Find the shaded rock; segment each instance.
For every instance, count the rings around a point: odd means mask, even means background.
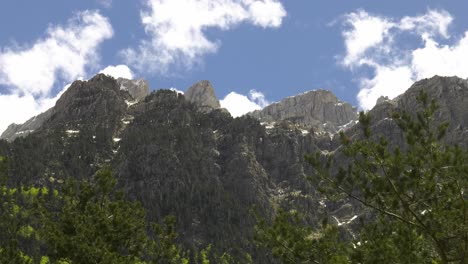
[[[387,97],[389,96],[381,96],[377,99],[376,104],[376,105],[380,104],[386,101],[387,101],[391,100]]]
[[[351,235],[354,225],[359,224],[358,217],[366,217],[366,213],[355,203],[346,199],[335,203],[322,196],[307,176],[313,177],[313,171],[304,159],[304,154],[319,152],[323,154],[334,153],[336,164],[345,166],[348,161],[341,151],[339,138],[334,132],[350,124],[345,133],[354,139],[362,136],[359,124],[352,125],[357,118],[354,108],[338,100],[330,91],[310,92],[283,100],[249,116],[234,118],[220,108],[212,87],[206,80],[191,87],[185,96],[169,90],[155,91],[133,106],[125,102],[133,99],[129,93],[121,89],[121,84],[113,78],[98,75],[88,81],[75,81],[58,101],[50,116],[34,133],[10,143],[0,140],[0,155],[7,156],[11,164],[9,171],[16,184],[43,181],[49,177],[91,177],[100,167],[110,164],[127,196],[142,203],[149,219],[158,220],[167,215],[176,215],[180,242],[198,250],[212,244],[217,254],[228,251],[236,257],[246,252],[251,253],[254,263],[273,263],[268,254],[259,251],[251,241],[255,220],[248,210],[254,206],[262,217],[270,221],[279,208],[296,209],[304,213],[310,226],[318,227],[322,218],[329,216],[330,222],[345,228]],[[465,79],[434,77],[416,83],[403,95],[393,100],[386,100],[378,104],[370,112],[372,119],[371,123],[375,138],[383,135],[388,137],[392,146],[404,143],[404,137],[391,117],[392,112],[405,110],[414,114],[418,108],[415,97],[422,89],[439,102],[440,108],[435,122],[450,122],[447,141],[467,147],[468,103],[468,85]],[[258,119],[264,122],[277,122],[276,126],[263,126]]]
[[[206,80],[203,80],[198,82],[189,88],[184,95],[187,100],[193,103],[197,106],[203,111],[209,111],[220,108],[220,104],[218,99],[214,91],[214,89],[210,82]]]

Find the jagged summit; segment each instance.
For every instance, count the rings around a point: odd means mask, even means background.
[[[261,110],[253,111],[250,115],[257,118],[263,122],[269,122],[290,121],[305,128],[334,133],[357,120],[357,116],[356,109],[349,104],[338,100],[332,92],[327,90],[318,90],[316,91],[310,91],[296,96],[292,96],[284,99],[279,102],[270,105]]]
[[[65,119],[70,119],[70,113],[64,115],[64,113],[70,109],[73,109],[83,115],[88,112],[90,116],[97,117],[106,112],[102,105],[106,105],[110,111],[116,111],[115,107],[119,108],[126,106],[117,99],[119,97],[126,99],[127,103],[133,104],[142,100],[149,94],[149,85],[147,81],[143,79],[130,80],[123,78],[114,79],[113,77],[101,73],[96,75],[87,81],[77,81],[73,82],[69,89],[65,92],[57,102],[55,107],[49,109],[45,112],[31,118],[22,124],[12,124],[0,135],[0,139],[4,139],[8,141],[12,141],[19,137],[24,137],[40,128],[45,122],[52,118],[55,119],[63,114]],[[119,90],[126,91],[132,97],[127,99],[125,95],[119,95]],[[85,108],[86,102],[91,102],[92,104]],[[116,100],[120,102],[120,107],[115,105]],[[102,99],[102,104],[97,103],[98,98]]]
[[[218,99],[216,95],[213,87],[210,82],[206,80],[202,80],[190,87],[184,95],[187,100],[193,103],[198,106],[201,110],[205,111],[209,111],[214,109],[218,109],[221,107]]]
[[[206,81],[195,84],[187,97],[167,89],[153,92],[137,103],[119,81],[104,75],[98,75],[90,80],[74,82],[46,115],[40,126],[30,126],[33,121],[42,119],[41,115],[23,125],[35,131],[24,138],[10,142],[0,141],[0,154],[8,158],[12,184],[39,183],[48,182],[48,178],[91,177],[101,166],[110,165],[126,195],[142,203],[150,219],[158,220],[167,215],[176,215],[181,242],[193,248],[204,248],[212,243],[220,253],[233,248],[249,249],[254,247],[247,238],[254,228],[255,220],[249,210],[253,207],[258,208],[260,216],[270,220],[278,208],[301,208],[310,218],[307,222],[312,226],[318,224],[327,216],[330,222],[349,229],[365,215],[358,208],[347,202],[336,204],[322,196],[308,178],[314,172],[304,161],[304,155],[310,153],[335,153],[337,164],[342,164],[339,138],[323,133],[304,133],[303,127],[309,126],[314,129],[339,129],[351,122],[346,134],[351,138],[362,137],[362,128],[350,121],[357,119],[355,109],[348,104],[341,102],[329,91],[313,91],[287,98],[251,114],[263,122],[279,122],[283,120],[298,125],[289,127],[281,124],[270,129],[251,116],[234,118],[220,110],[200,111],[196,109],[214,109],[217,101],[212,86]],[[390,114],[395,111],[418,112],[415,97],[422,89],[441,106],[435,117],[436,125],[446,121],[450,123],[446,137],[447,141],[464,147],[468,146],[468,82],[458,78],[435,77],[415,83],[405,94],[392,100],[384,100],[370,111],[372,129],[374,137],[387,136],[392,146],[404,143],[404,137]],[[252,252],[253,263],[273,263],[266,254]]]
[[[0,139],[11,141],[19,137],[24,137],[40,128],[45,122],[52,118],[55,119],[59,116],[64,116],[63,119],[70,119],[70,117],[79,113],[82,117],[86,113],[91,113],[90,116],[97,117],[105,113],[108,107],[112,111],[125,106],[125,104],[119,108],[115,103],[117,101],[125,101],[129,104],[134,104],[144,99],[149,93],[149,85],[147,81],[143,79],[130,80],[123,78],[115,79],[111,76],[102,73],[96,75],[87,81],[77,81],[73,82],[69,89],[65,92],[57,102],[55,107],[51,108],[45,112],[31,118],[22,124],[12,124],[1,134]],[[78,112],[72,115],[63,113],[71,109]],[[120,94],[119,90],[128,92],[131,98],[126,98],[125,94]],[[92,102],[92,105],[85,107],[88,102]],[[100,97],[102,104],[97,103]],[[116,100],[121,97],[125,100]]]
[[[422,90],[425,92],[431,100],[435,100],[438,106],[438,109],[433,121],[437,124],[445,122],[449,123],[449,128],[443,139],[446,143],[460,145],[458,146],[468,147],[468,117],[467,113],[468,109],[468,81],[464,79],[456,77],[449,77],[433,76],[435,77],[420,80],[413,84],[406,92],[391,100],[386,99],[381,101],[372,109],[369,112],[371,119],[371,125],[375,135],[382,135],[393,139],[393,144],[403,146],[405,141],[398,126],[392,117],[392,113],[405,111],[414,115],[422,108],[416,98]],[[353,137],[362,131],[358,126],[354,126],[347,131],[348,135]],[[336,138],[334,144],[336,147],[340,142]]]
[[[119,78],[115,81],[120,85],[120,89],[128,91],[133,98],[138,101],[139,101],[145,98],[150,92],[149,84],[147,80],[141,79],[131,80],[123,78]]]

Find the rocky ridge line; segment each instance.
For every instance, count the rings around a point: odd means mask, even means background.
[[[35,131],[43,125],[55,112],[54,107],[53,107],[38,115],[31,118],[22,124],[10,124],[4,132],[0,135],[0,139],[6,140],[10,142],[14,140],[19,137],[24,137]],[[149,85],[147,81],[143,79],[139,79],[131,80],[123,78],[117,78],[116,81],[121,90],[127,91],[135,101],[127,103],[133,104],[144,99],[149,93]]]
[[[343,102],[337,99],[335,95],[330,91],[326,90],[319,90],[315,91],[311,91],[298,95],[289,97],[284,99],[279,102],[270,105],[261,110],[257,110],[248,114],[266,123],[281,122],[290,122],[305,129],[311,129],[317,132],[327,132],[333,134],[354,124],[358,117],[356,109],[348,103]]]

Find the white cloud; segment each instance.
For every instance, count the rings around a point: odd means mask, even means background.
[[[361,89],[357,96],[360,107],[364,109],[371,109],[375,104],[378,98],[383,95],[392,99],[406,91],[406,89],[410,87],[413,82],[411,69],[406,66],[395,67],[389,66],[377,66],[375,76],[371,79],[363,78],[361,81]]]
[[[106,8],[110,8],[112,6],[113,0],[97,0],[99,4]]]
[[[108,19],[104,17],[97,12],[85,11],[78,14],[69,21],[66,27],[59,26],[51,27],[47,30],[47,37],[39,40],[30,47],[23,48],[13,47],[3,49],[0,54],[0,85],[5,85],[26,94],[40,95],[47,94],[52,88],[57,79],[61,79],[67,82],[75,79],[79,76],[85,75],[85,68],[96,63],[97,53],[97,49],[104,40],[112,37],[113,31]]]
[[[425,14],[418,16],[408,16],[398,19],[374,15],[361,10],[360,11],[346,15],[345,20],[346,29],[343,33],[347,53],[341,59],[341,64],[350,69],[363,66],[370,67],[374,72],[370,75],[359,75],[358,79],[360,86],[360,91],[357,97],[361,108],[366,109],[372,108],[380,96],[396,97],[410,87],[412,83],[423,78],[427,78],[437,75],[449,76],[456,75],[463,78],[468,77],[468,31],[460,38],[451,36],[449,28],[454,19],[449,13],[443,10],[430,10]],[[408,36],[419,38],[421,41],[407,42]]]
[[[431,39],[426,39],[424,47],[416,49],[412,52],[412,59],[411,64],[417,79],[427,78],[436,75],[449,76],[456,75],[464,78],[468,77],[468,32],[466,32],[463,38],[453,45],[442,45]]]
[[[342,32],[345,39],[345,44],[347,52],[346,56],[342,62],[347,66],[351,66],[355,64],[361,64],[360,60],[365,53],[370,48],[382,43],[389,30],[394,24],[384,18],[373,16],[362,10],[355,13],[351,13],[346,16],[346,22],[351,28],[350,30]]]
[[[46,111],[47,110],[55,105],[55,103],[71,84],[67,84],[56,96],[37,98],[30,94],[22,95],[14,94],[10,94],[6,95],[0,94],[0,135],[10,124],[14,123],[19,124],[23,123],[32,117]]]
[[[177,88],[172,87],[168,89],[175,92],[178,94],[182,94],[183,96],[184,92],[177,89]]]
[[[200,62],[203,55],[216,52],[220,45],[219,41],[209,40],[205,33],[206,29],[213,28],[227,30],[244,22],[263,27],[280,27],[282,20],[287,14],[279,0],[146,0],[146,9],[141,12],[141,20],[148,38],[141,41],[137,49],[130,48],[122,51],[123,56],[129,64],[141,71],[166,73],[171,66],[187,69]]]
[[[429,10],[426,14],[419,16],[411,17],[407,16],[401,19],[401,20],[397,26],[402,30],[416,30],[418,34],[423,35],[429,34],[430,35],[435,35],[439,34],[446,38],[450,37],[449,36],[448,29],[449,25],[453,22],[453,18],[447,11],[441,10]]]
[[[282,20],[286,14],[285,10],[281,3],[275,0],[267,0],[261,1],[245,0],[244,3],[246,3],[248,7],[248,11],[250,16],[250,20],[256,25],[263,27],[278,27],[282,25]]]
[[[250,90],[249,94],[248,96],[236,93],[237,92],[232,92],[226,95],[224,99],[220,100],[221,107],[226,108],[230,112],[233,117],[238,117],[255,110],[259,110],[270,104],[265,98],[264,94],[255,90]]]
[[[58,96],[54,90],[58,87],[64,87],[65,84],[87,75],[88,70],[95,70],[99,59],[97,52],[101,43],[113,35],[112,27],[107,18],[94,11],[85,11],[76,14],[65,26],[50,26],[47,30],[45,36],[30,45],[4,47],[0,49],[0,131],[4,130],[10,123],[21,123],[53,106]]]
[[[115,66],[108,66],[99,72],[100,73],[102,73],[111,76],[116,79],[118,78],[133,79],[133,73],[128,66],[124,65],[119,65]]]

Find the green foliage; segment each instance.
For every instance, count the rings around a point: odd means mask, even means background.
[[[20,212],[21,209],[17,202],[17,192],[12,190],[6,186],[7,178],[7,159],[0,156],[0,232],[1,236],[0,243],[0,263],[32,263],[31,259],[23,253],[18,244],[21,238],[20,235],[23,230],[23,235],[27,235],[27,231],[22,224],[25,221]]]
[[[271,249],[273,257],[279,259],[284,263],[290,264],[299,263],[329,263],[331,264],[348,263],[345,244],[339,243],[339,232],[336,227],[329,225],[325,225],[323,229],[319,231],[315,231],[304,223],[297,212],[293,211],[291,212],[280,212],[271,224],[267,224],[264,220],[259,220],[256,229],[255,239],[260,245]]]
[[[139,203],[127,200],[122,192],[116,188],[116,180],[108,169],[99,170],[90,180],[70,179],[64,182],[59,190],[43,187],[28,187],[10,188],[6,186],[6,159],[0,156],[0,175],[3,180],[0,189],[0,207],[1,211],[0,234],[0,263],[155,263],[188,264],[191,260],[187,251],[177,244],[176,218],[172,216],[165,218],[162,224],[148,223],[144,211]],[[219,257],[211,251],[211,246],[198,253],[194,252],[192,262],[205,264],[212,263],[234,264],[238,263],[227,253]]]
[[[146,226],[144,211],[138,203],[126,201],[122,193],[115,189],[116,181],[109,170],[100,170],[91,181],[83,181],[69,180],[63,187],[60,197],[52,197],[44,195],[41,200],[37,203],[39,210],[38,218],[42,227],[39,232],[42,239],[47,246],[50,259],[54,261],[66,259],[74,263],[132,263],[136,259],[142,259],[147,238],[145,230]]]
[[[426,248],[429,247],[429,258],[445,263],[454,261],[463,263],[467,261],[467,228],[466,189],[468,185],[467,151],[454,146],[447,146],[439,143],[449,125],[445,123],[435,127],[431,122],[438,107],[434,101],[429,102],[427,95],[422,92],[417,98],[424,108],[414,116],[405,112],[392,115],[405,134],[407,146],[402,150],[396,146],[391,146],[385,138],[381,137],[376,141],[371,138],[369,116],[361,113],[360,122],[363,129],[365,138],[361,140],[350,141],[344,140],[344,153],[352,162],[346,167],[340,169],[337,175],[332,176],[327,168],[319,167],[315,159],[308,159],[318,169],[317,178],[325,189],[338,191],[358,201],[375,212],[379,217],[375,223],[379,226],[393,226],[392,234],[396,232],[397,236],[387,236],[386,240],[392,240],[393,248],[397,252],[404,253],[405,248],[412,248],[423,254],[427,254]],[[401,254],[413,259],[407,263],[426,262],[424,256],[415,256],[411,254]],[[376,255],[386,251],[377,250]]]
[[[213,246],[210,244],[205,248],[200,251],[195,257],[193,260],[193,263],[200,264],[218,263],[221,264],[250,264],[252,263],[252,259],[250,255],[246,254],[243,259],[237,259],[225,252],[220,256],[213,251]]]
[[[449,126],[446,122],[437,126],[432,123],[434,114],[438,108],[436,103],[429,100],[426,94],[420,93],[417,99],[423,107],[422,111],[412,114],[404,112],[394,114],[393,118],[405,134],[406,142],[402,147],[392,144],[384,137],[372,134],[369,114],[361,113],[359,119],[363,136],[351,138],[341,132],[342,153],[348,158],[348,162],[337,164],[340,168],[336,169],[333,155],[324,157],[319,153],[305,157],[315,170],[311,179],[318,189],[329,198],[337,200],[351,198],[364,206],[371,216],[360,230],[355,230],[357,234],[352,247],[346,242],[345,246],[349,249],[347,257],[354,263],[468,263],[468,219],[466,202],[468,182],[468,151],[457,147],[445,145],[440,142]],[[270,248],[275,256],[282,259],[284,263],[300,263],[304,261],[319,263],[327,263],[315,256],[314,252],[328,252],[317,244],[304,240],[312,230],[300,226],[296,221],[285,220],[285,216],[280,214],[269,228],[259,224],[263,239],[261,244]],[[329,243],[326,247],[336,247],[344,242],[334,241],[338,244]],[[324,235],[328,232],[326,228],[316,231]],[[281,249],[282,244],[288,246]]]
[[[182,264],[189,263],[188,252],[186,252],[179,246],[175,242],[178,236],[175,230],[176,222],[176,218],[173,216],[169,216],[164,219],[164,225],[153,224],[152,230],[153,232],[153,236],[157,239],[148,240],[148,248],[147,252],[152,263],[165,263]]]
[[[0,241],[0,263],[36,263],[34,259],[40,263],[178,263],[189,263],[182,249],[175,242],[177,235],[175,231],[175,218],[168,217],[163,225],[153,224],[152,237],[148,231],[149,225],[146,219],[144,211],[139,203],[126,200],[122,192],[116,189],[116,181],[109,170],[101,170],[89,181],[71,179],[65,182],[60,191],[54,189],[51,193],[46,187],[20,187],[20,192],[6,186],[6,159],[0,156],[0,174],[2,181],[0,196],[0,208],[1,212],[0,231],[2,235]]]

